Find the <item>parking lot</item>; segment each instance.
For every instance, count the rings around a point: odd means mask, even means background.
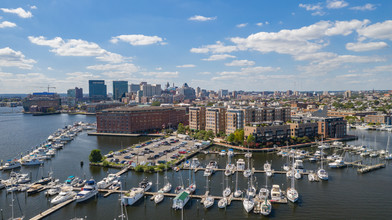
[[[176,136],[171,136],[167,138],[158,138],[144,143],[139,145],[135,145],[127,148],[125,150],[113,152],[113,153],[105,155],[108,161],[123,164],[144,165],[150,163],[163,163],[174,160],[188,153],[192,150],[197,149],[197,146],[201,146],[201,144],[193,140],[187,140],[176,138]]]

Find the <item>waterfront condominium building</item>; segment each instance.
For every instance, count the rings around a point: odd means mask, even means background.
[[[347,121],[345,120],[341,117],[312,117],[310,118],[318,123],[318,134],[325,138],[341,138],[346,136],[347,134]]]
[[[205,130],[209,130],[213,131],[215,135],[221,132],[224,132],[225,134],[226,124],[226,108],[220,107],[222,108],[215,108],[211,107],[206,109],[206,121]]]
[[[128,81],[113,81],[113,100],[121,100],[122,97],[125,97],[125,94],[128,93]]]
[[[260,123],[251,123],[251,126],[245,126],[244,131],[245,140],[251,133],[255,138],[257,143],[275,142],[279,141],[283,142],[287,140],[290,136],[290,126],[288,125],[277,125],[265,126]]]
[[[189,108],[189,128],[193,130],[205,130],[206,124],[206,108],[202,106],[203,107],[193,107]]]
[[[146,107],[123,107],[107,109],[97,113],[97,132],[100,133],[140,133],[161,131],[163,129],[172,128],[176,128],[179,123],[188,124],[188,118],[185,108],[163,107],[151,106]]]
[[[89,80],[89,98],[91,102],[97,102],[108,99],[107,98],[107,88],[104,80]]]
[[[226,134],[230,134],[235,132],[238,129],[242,129],[244,126],[244,113],[243,109],[228,109],[226,113]]]

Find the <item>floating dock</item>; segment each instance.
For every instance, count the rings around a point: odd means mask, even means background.
[[[54,206],[51,208],[41,213],[30,219],[31,220],[38,220],[46,217],[60,209],[73,202],[74,200],[75,202],[75,199],[71,199],[69,200],[68,200],[55,206]]]

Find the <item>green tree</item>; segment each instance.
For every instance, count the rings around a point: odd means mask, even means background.
[[[235,135],[233,133],[229,134],[229,136],[227,137],[227,141],[230,143],[234,142],[235,138]]]
[[[183,124],[181,123],[179,123],[178,126],[177,133],[181,134],[185,134],[185,128]]]
[[[89,161],[95,163],[100,162],[102,161],[102,157],[101,152],[99,149],[96,149],[92,150],[89,156]]]
[[[159,106],[162,104],[158,101],[153,101],[151,104],[151,106]]]
[[[247,138],[248,145],[250,143],[254,143],[255,142],[255,138],[251,133]]]

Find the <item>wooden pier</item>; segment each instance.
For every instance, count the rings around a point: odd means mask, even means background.
[[[46,217],[53,213],[69,204],[75,200],[76,199],[72,199],[68,200],[55,206],[54,206],[51,208],[41,213],[30,219],[31,220],[38,220]]]
[[[362,174],[365,173],[375,170],[383,168],[387,167],[386,166],[386,164],[385,163],[381,163],[381,164],[372,165],[368,165],[364,167],[360,168],[357,169],[357,172]]]

